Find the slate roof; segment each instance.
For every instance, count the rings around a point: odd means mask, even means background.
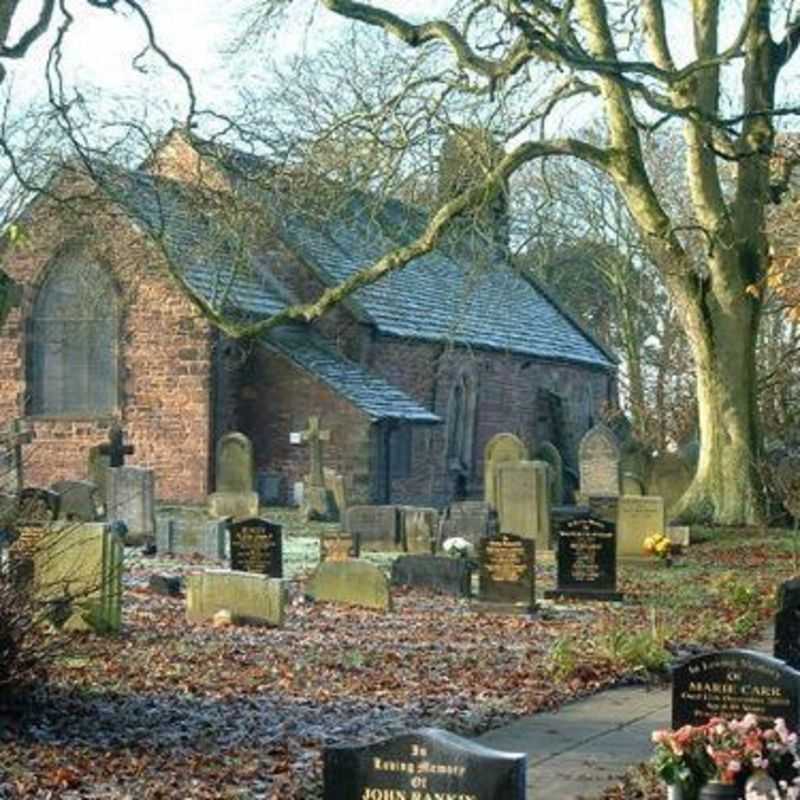
[[[285,326],[272,331],[263,338],[265,346],[279,351],[300,367],[314,375],[367,414],[374,420],[385,419],[400,419],[416,423],[436,423],[442,420],[401,390],[338,353],[328,346],[322,338],[306,328]]]
[[[358,290],[352,297],[382,333],[411,338],[454,343],[593,365],[609,369],[616,367],[613,357],[538,287],[521,276],[507,261],[497,260],[490,266],[470,264],[468,257],[453,248],[441,248],[414,261],[372,285]],[[410,241],[424,224],[420,217],[400,203],[388,202],[376,213],[365,205],[322,226],[297,213],[285,215],[282,221],[286,242],[329,283],[340,282],[381,257],[392,248]]]

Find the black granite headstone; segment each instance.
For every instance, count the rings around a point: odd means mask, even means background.
[[[783,718],[790,729],[796,730],[800,716],[800,673],[778,660],[765,655],[745,650],[726,650],[690,658],[673,670],[672,715],[672,727],[678,728],[686,724],[703,724],[713,717],[737,719],[749,713],[771,720]]]
[[[546,598],[568,598],[588,600],[617,601],[622,600],[622,594],[616,591],[616,525],[611,521],[599,518],[588,513],[580,513],[570,518],[562,520],[557,532],[557,589],[545,592]]]
[[[393,563],[391,569],[391,581],[393,585],[404,585],[420,588],[426,588],[463,597],[469,597],[471,593],[471,580],[473,564],[466,559],[445,557],[430,555],[409,555],[398,557]]]
[[[480,540],[478,548],[479,576],[479,600],[489,608],[494,604],[511,607],[518,606],[525,612],[533,610],[535,606],[535,541],[510,534],[500,534]]]
[[[326,748],[324,752],[324,800],[526,800],[526,755],[496,751],[438,729],[423,729],[372,745],[351,747],[341,746]]]
[[[800,579],[794,578],[783,583],[779,588],[777,597],[778,611],[775,617],[774,656],[784,661],[790,666],[796,669],[800,669]]]
[[[282,553],[282,527],[260,518],[250,518],[229,524],[231,565],[232,570],[258,573],[274,578],[283,578]]]

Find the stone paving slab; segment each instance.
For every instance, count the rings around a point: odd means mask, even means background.
[[[597,797],[608,787],[621,778],[627,768],[649,759],[652,753],[650,735],[653,730],[669,727],[671,715],[671,687],[655,688],[638,686],[612,689],[569,704],[554,712],[540,713],[487,733],[477,739],[484,745],[502,750],[527,753],[528,759],[527,786],[529,800],[577,800],[583,797]],[[750,645],[748,649],[772,653],[772,630]]]

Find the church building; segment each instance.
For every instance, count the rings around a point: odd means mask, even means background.
[[[102,165],[91,171],[64,168],[19,221],[25,236],[4,251],[2,269],[21,289],[0,333],[0,420],[25,419],[35,437],[24,449],[26,484],[44,486],[63,479],[87,477],[89,449],[105,440],[111,425],[119,422],[135,452],[127,461],[155,468],[158,498],[163,501],[202,503],[214,487],[215,443],[224,432],[242,430],[253,442],[260,490],[283,503],[308,469],[308,452],[294,437],[316,415],[330,435],[323,448],[324,465],[344,475],[351,502],[443,504],[456,496],[482,496],[484,444],[498,432],[515,432],[533,452],[546,441],[559,448],[568,474],[574,474],[579,439],[616,397],[616,359],[531,279],[512,268],[505,248],[483,237],[454,235],[430,253],[356,292],[311,324],[299,315],[242,340],[229,335],[234,326],[248,327],[298,304],[313,304],[326,289],[345,281],[389,251],[412,240],[424,228],[424,213],[406,204],[354,192],[338,197],[297,189],[298,175],[273,173],[262,159],[172,132],[141,169],[127,171]]]

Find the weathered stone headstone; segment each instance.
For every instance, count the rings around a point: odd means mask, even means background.
[[[784,661],[794,669],[800,669],[800,579],[793,579],[783,583],[779,589],[777,598],[778,608],[775,618],[774,639],[774,654],[776,658]]]
[[[496,751],[438,729],[423,729],[371,745],[327,747],[324,751],[323,800],[526,800],[526,758],[524,754]]]
[[[246,518],[258,516],[258,495],[254,490],[255,475],[252,443],[247,436],[238,432],[230,432],[221,437],[217,445],[216,458],[216,491],[209,496],[209,514],[214,517],[223,517]]]
[[[328,468],[324,468],[324,473],[325,487],[328,494],[328,500],[332,499],[338,519],[343,520],[347,509],[349,505],[349,500],[346,483],[344,476]]]
[[[528,452],[524,443],[516,435],[509,433],[501,433],[491,437],[484,450],[484,499],[492,508],[496,508],[496,476],[498,465],[507,462],[514,463],[528,459]]]
[[[738,719],[751,712],[761,718],[772,720],[783,718],[790,730],[796,730],[800,719],[800,673],[778,660],[762,654],[744,650],[726,650],[690,658],[674,669],[672,675],[672,727],[676,729],[687,724],[696,725],[703,724],[713,717]]]
[[[358,558],[360,554],[358,537],[349,534],[337,532],[333,533],[324,532],[320,534],[320,561],[345,561],[351,559]]]
[[[550,549],[548,472],[549,468],[545,462],[521,461],[517,463],[502,463],[498,465],[496,480],[496,500],[500,529],[504,532],[512,533],[525,538],[535,539],[540,550]]]
[[[212,619],[219,611],[228,610],[235,622],[245,624],[279,626],[283,624],[288,592],[283,581],[252,573],[223,570],[207,570],[202,573],[187,576],[187,619],[191,622],[200,622]]]
[[[106,512],[108,520],[123,520],[127,526],[126,542],[130,544],[139,544],[154,538],[155,534],[155,473],[152,469],[135,466],[111,467],[108,473]]]
[[[23,420],[15,420],[0,431],[0,446],[3,450],[4,461],[0,475],[0,485],[2,491],[16,494],[24,487],[24,478],[23,445],[30,444],[33,440],[33,433]]]
[[[399,557],[392,563],[391,572],[392,585],[406,586],[429,589],[439,592],[468,598],[471,594],[472,564],[467,559],[430,555],[408,555]]]
[[[347,508],[345,530],[353,536],[358,536],[361,551],[392,552],[401,552],[403,548],[398,507],[393,505],[373,506],[361,506]]]
[[[229,540],[228,527],[232,518],[222,518],[211,520],[203,520],[196,524],[190,524],[183,520],[159,515],[156,527],[156,547],[159,554],[164,554],[188,556],[197,555],[216,561],[226,561],[229,555]]]
[[[489,529],[491,508],[488,503],[481,501],[462,501],[450,504],[444,516],[439,522],[438,547],[449,538],[460,537],[475,545],[488,533]]]
[[[50,489],[58,494],[60,499],[60,505],[59,516],[65,520],[89,522],[94,522],[100,520],[106,511],[97,485],[89,481],[73,481],[67,480],[53,483]]]
[[[108,473],[110,469],[110,457],[102,452],[103,445],[98,445],[93,447],[89,450],[87,462],[87,469],[89,481],[97,486],[101,497],[104,502],[108,494]]]
[[[568,598],[588,600],[617,601],[622,600],[622,594],[616,591],[616,532],[614,523],[586,514],[578,514],[560,523],[557,533],[557,585],[555,590],[544,592],[547,598]]]
[[[665,509],[668,517],[692,481],[693,470],[680,456],[674,453],[662,453],[653,460],[647,482],[647,494],[662,497]]]
[[[230,546],[230,562],[232,571],[258,573],[273,578],[283,578],[282,547],[282,527],[260,518],[251,518],[245,520],[233,522],[229,525]]]
[[[602,423],[589,430],[582,439],[579,446],[580,492],[585,496],[598,495],[611,496],[620,494],[620,451],[618,442],[612,430]]]
[[[321,563],[306,585],[306,593],[317,601],[338,603],[346,605],[360,606],[384,611],[391,610],[392,605],[388,582],[383,572],[376,566],[364,561],[354,559],[345,561],[330,561]]]
[[[101,523],[55,523],[53,527],[43,532],[36,545],[33,555],[33,586],[36,599],[45,607],[45,616],[56,625],[67,630],[92,630],[103,633],[117,632],[121,626],[123,544],[120,537],[110,531],[109,526]]]
[[[529,613],[535,609],[535,561],[536,545],[534,541],[510,534],[501,533],[495,536],[486,538],[481,541],[478,548],[480,610],[490,610],[494,606],[497,610]]]
[[[303,501],[303,512],[305,516],[324,519],[330,519],[336,516],[331,496],[326,486],[323,465],[322,443],[330,440],[330,431],[321,430],[319,417],[313,416],[308,419],[308,427],[301,435],[301,441],[309,445],[309,466],[308,483],[305,487]]]
[[[400,516],[401,536],[405,551],[414,554],[432,554],[435,548],[438,523],[438,511],[434,508],[407,506],[400,506],[399,511]]]
[[[542,442],[536,449],[534,455],[534,460],[546,462],[549,466],[548,476],[550,500],[550,506],[560,506],[564,501],[563,459],[558,449],[550,442]]]
[[[651,558],[643,550],[643,543],[647,537],[657,534],[664,534],[665,526],[664,504],[662,497],[646,496],[624,496],[619,499],[617,518],[617,557],[622,558]]]

